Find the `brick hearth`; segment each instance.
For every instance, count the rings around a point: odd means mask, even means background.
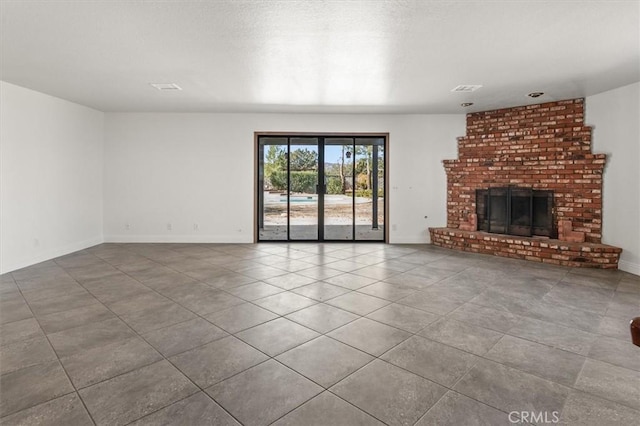
[[[458,138],[458,159],[443,161],[447,177],[447,228],[430,228],[432,244],[452,248],[573,266],[616,268],[621,249],[601,244],[602,230],[602,177],[607,155],[591,153],[591,128],[584,125],[584,99],[569,100],[468,114],[466,136]],[[584,234],[584,244],[534,237],[518,237],[474,231],[459,230],[460,225],[469,222],[476,209],[475,190],[493,187],[503,187],[509,185],[554,191],[554,221],[571,221],[572,231]]]
[[[622,249],[608,245],[591,243],[575,243],[539,237],[524,237],[489,233],[477,231],[465,231],[449,228],[429,228],[432,244],[446,248],[528,260],[552,264],[576,267],[617,268],[620,254]]]

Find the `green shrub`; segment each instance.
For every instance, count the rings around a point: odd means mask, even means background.
[[[327,182],[326,189],[326,193],[329,194],[342,194],[342,186],[338,177],[328,177]]]
[[[309,193],[316,193],[317,177],[317,173],[313,171],[291,171],[290,174],[291,181],[290,184],[290,192]]]
[[[286,191],[287,181],[287,175],[286,171],[278,170],[274,170],[269,173],[265,173],[265,177],[272,189],[278,190],[282,190]]]
[[[315,193],[317,182],[317,173],[313,171],[290,171],[290,177],[291,181],[289,190],[292,192],[305,193]],[[266,177],[273,188],[273,189],[286,191],[287,171],[277,170],[272,172]]]

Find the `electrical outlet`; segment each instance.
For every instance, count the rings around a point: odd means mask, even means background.
[[[193,229],[194,231],[198,231],[199,229],[199,225],[196,223],[193,224]]]
[[[167,230],[170,231],[172,230],[172,225],[173,224],[169,223],[167,225]]]
[[[126,224],[125,225],[125,230],[129,231],[130,229],[130,224],[128,223]]]

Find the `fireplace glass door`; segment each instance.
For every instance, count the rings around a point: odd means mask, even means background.
[[[535,235],[551,237],[555,237],[555,231],[553,217],[553,191],[519,187],[499,187],[476,191],[476,211],[479,230],[494,233],[524,236],[530,236]]]

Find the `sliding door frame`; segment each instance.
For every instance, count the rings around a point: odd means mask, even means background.
[[[253,227],[254,227],[253,238],[254,243],[263,242],[267,243],[272,241],[259,239],[259,224],[261,212],[259,212],[261,191],[263,193],[263,188],[259,186],[260,149],[259,142],[260,137],[281,137],[285,138],[298,137],[316,137],[320,140],[321,139],[336,137],[353,138],[355,143],[355,139],[360,138],[383,138],[384,142],[384,232],[383,241],[369,240],[345,240],[344,242],[358,243],[377,242],[389,243],[389,208],[390,203],[389,196],[389,166],[390,162],[389,158],[389,133],[356,133],[332,132],[328,133],[316,132],[284,132],[262,131],[260,132],[254,132],[254,183],[253,210],[254,214]],[[323,205],[318,205],[318,214],[323,217],[318,220],[319,236],[324,234],[319,227],[324,225],[324,217]],[[319,153],[319,168],[318,172],[320,177],[320,172],[324,173],[324,164],[320,164],[325,152]],[[272,242],[281,242],[291,243],[297,240],[290,240],[289,229],[287,229],[288,240],[273,240]],[[287,227],[289,228],[291,218],[287,217]],[[343,242],[340,240],[330,240],[329,242]],[[354,217],[354,227],[355,225],[355,215]],[[305,240],[300,240],[300,242],[305,242]]]

